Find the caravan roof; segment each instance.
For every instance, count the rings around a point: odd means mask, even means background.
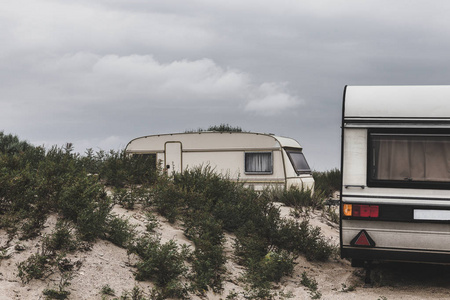
[[[345,90],[344,117],[347,121],[367,119],[403,120],[414,119],[421,119],[425,121],[440,120],[450,120],[450,86],[442,86],[437,85],[433,86],[347,86]]]
[[[186,133],[166,134],[145,136],[134,139],[129,142],[126,148],[126,152],[135,152],[146,151],[151,148],[154,151],[164,151],[164,146],[167,141],[178,141],[182,143],[184,150],[211,149],[234,150],[256,150],[261,148],[270,149],[279,149],[284,147],[301,149],[302,148],[298,142],[293,139],[266,134],[245,132],[195,132],[191,133]]]

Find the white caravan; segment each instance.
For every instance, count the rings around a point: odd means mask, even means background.
[[[347,86],[344,92],[342,130],[342,149],[341,168],[342,172],[340,234],[341,257],[352,259],[353,266],[369,266],[371,261],[380,260],[388,260],[450,263],[450,86]]]
[[[163,163],[164,168],[170,172],[182,172],[189,168],[201,166],[209,166],[216,172],[227,176],[233,180],[239,180],[252,187],[256,190],[260,190],[267,186],[287,188],[291,186],[313,190],[314,182],[310,168],[303,154],[302,147],[294,139],[265,134],[242,132],[200,132],[198,133],[187,133],[152,135],[136,138],[129,142],[126,148],[126,154],[151,154],[156,156],[156,161]]]

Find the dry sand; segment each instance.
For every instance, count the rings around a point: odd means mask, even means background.
[[[321,299],[450,299],[450,267],[413,264],[383,264],[376,267],[373,273],[377,283],[372,287],[364,287],[362,270],[351,267],[348,261],[335,258],[323,263],[311,262],[300,256],[296,261],[294,276],[284,278],[273,288],[278,294],[291,295],[291,299],[311,299],[312,294],[301,283],[301,274],[305,272],[317,281]],[[132,266],[137,258],[128,255],[125,250],[107,241],[98,240],[89,251],[80,251],[67,256],[73,261],[81,261],[81,267],[74,271],[71,285],[66,289],[70,291],[69,299],[102,299],[101,288],[107,284],[114,290],[116,297],[120,297],[124,291],[128,291],[137,286],[147,293],[152,286],[151,282],[139,282],[134,279]],[[0,230],[0,249],[5,249],[10,258],[0,259],[0,299],[44,299],[43,289],[57,287],[61,277],[56,273],[43,280],[33,280],[27,284],[23,284],[18,277],[17,264],[40,250],[42,235],[51,232],[56,223],[56,217],[49,217],[41,236],[31,240],[23,241],[15,240],[9,241],[5,231]],[[229,258],[226,264],[227,270],[223,293],[219,295],[209,292],[203,297],[192,295],[192,299],[224,299],[231,293],[238,295],[236,299],[244,299],[245,290],[239,279],[244,269],[234,262],[232,253],[233,237],[227,233],[226,252]],[[184,235],[181,226],[170,224],[162,217],[158,217],[160,226],[157,230],[161,235],[162,243],[172,239],[179,244],[193,245]],[[320,227],[324,235],[333,243],[338,244],[338,226],[330,223],[318,212],[314,212],[310,214],[310,223]],[[130,211],[115,206],[114,212],[127,218],[141,230],[145,230],[143,214],[138,210]],[[281,214],[290,218],[290,209],[280,205]],[[281,295],[277,299],[284,299]]]

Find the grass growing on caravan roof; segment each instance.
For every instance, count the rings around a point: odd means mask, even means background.
[[[49,215],[56,214],[59,221],[53,232],[41,241],[41,251],[19,264],[19,273],[25,282],[53,272],[66,253],[74,252],[99,238],[108,240],[138,255],[140,261],[136,264],[138,280],[150,280],[156,283],[154,294],[160,297],[185,297],[187,292],[204,293],[208,288],[220,293],[226,269],[224,264],[229,258],[225,253],[225,233],[232,233],[236,238],[234,249],[237,259],[247,269],[243,280],[255,291],[250,298],[268,294],[272,283],[293,272],[295,256],[303,255],[312,260],[326,260],[332,253],[334,248],[328,244],[317,228],[313,228],[306,220],[287,220],[281,217],[279,209],[273,202],[280,200],[269,192],[257,193],[238,182],[233,182],[215,173],[208,167],[189,170],[171,177],[153,170],[149,173],[143,172],[141,168],[134,169],[134,162],[128,157],[112,152],[87,155],[83,157],[73,153],[71,145],[48,150],[20,141],[16,136],[0,134],[0,228],[8,231],[11,238],[36,239]],[[114,202],[131,209],[155,210],[172,222],[182,222],[185,234],[194,243],[194,249],[188,251],[170,243],[161,243],[152,230],[143,235],[137,232],[127,219],[123,219],[111,213]],[[303,195],[297,205],[317,207],[317,203]],[[111,184],[117,187],[112,200],[106,193],[105,184]],[[285,199],[294,200],[299,191],[286,191]],[[157,227],[153,218],[149,220],[149,229]],[[188,285],[178,285],[181,279],[186,281]],[[68,274],[61,274],[61,278],[69,278]],[[64,293],[64,288],[54,290]]]
[[[219,132],[244,132],[241,127],[237,126],[232,126],[228,124],[222,124],[218,125],[214,125],[210,126],[206,129],[199,128],[196,130],[186,130],[185,133],[198,132],[212,131]]]

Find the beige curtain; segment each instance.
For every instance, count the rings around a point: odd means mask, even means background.
[[[246,153],[245,160],[245,171],[248,172],[258,172],[267,173],[272,172],[272,164],[271,153],[267,153],[263,152],[261,153]]]
[[[448,137],[416,136],[376,136],[374,139],[374,160],[377,171],[374,179],[383,180],[396,180],[429,181],[439,182],[444,181],[450,181],[450,141]]]

